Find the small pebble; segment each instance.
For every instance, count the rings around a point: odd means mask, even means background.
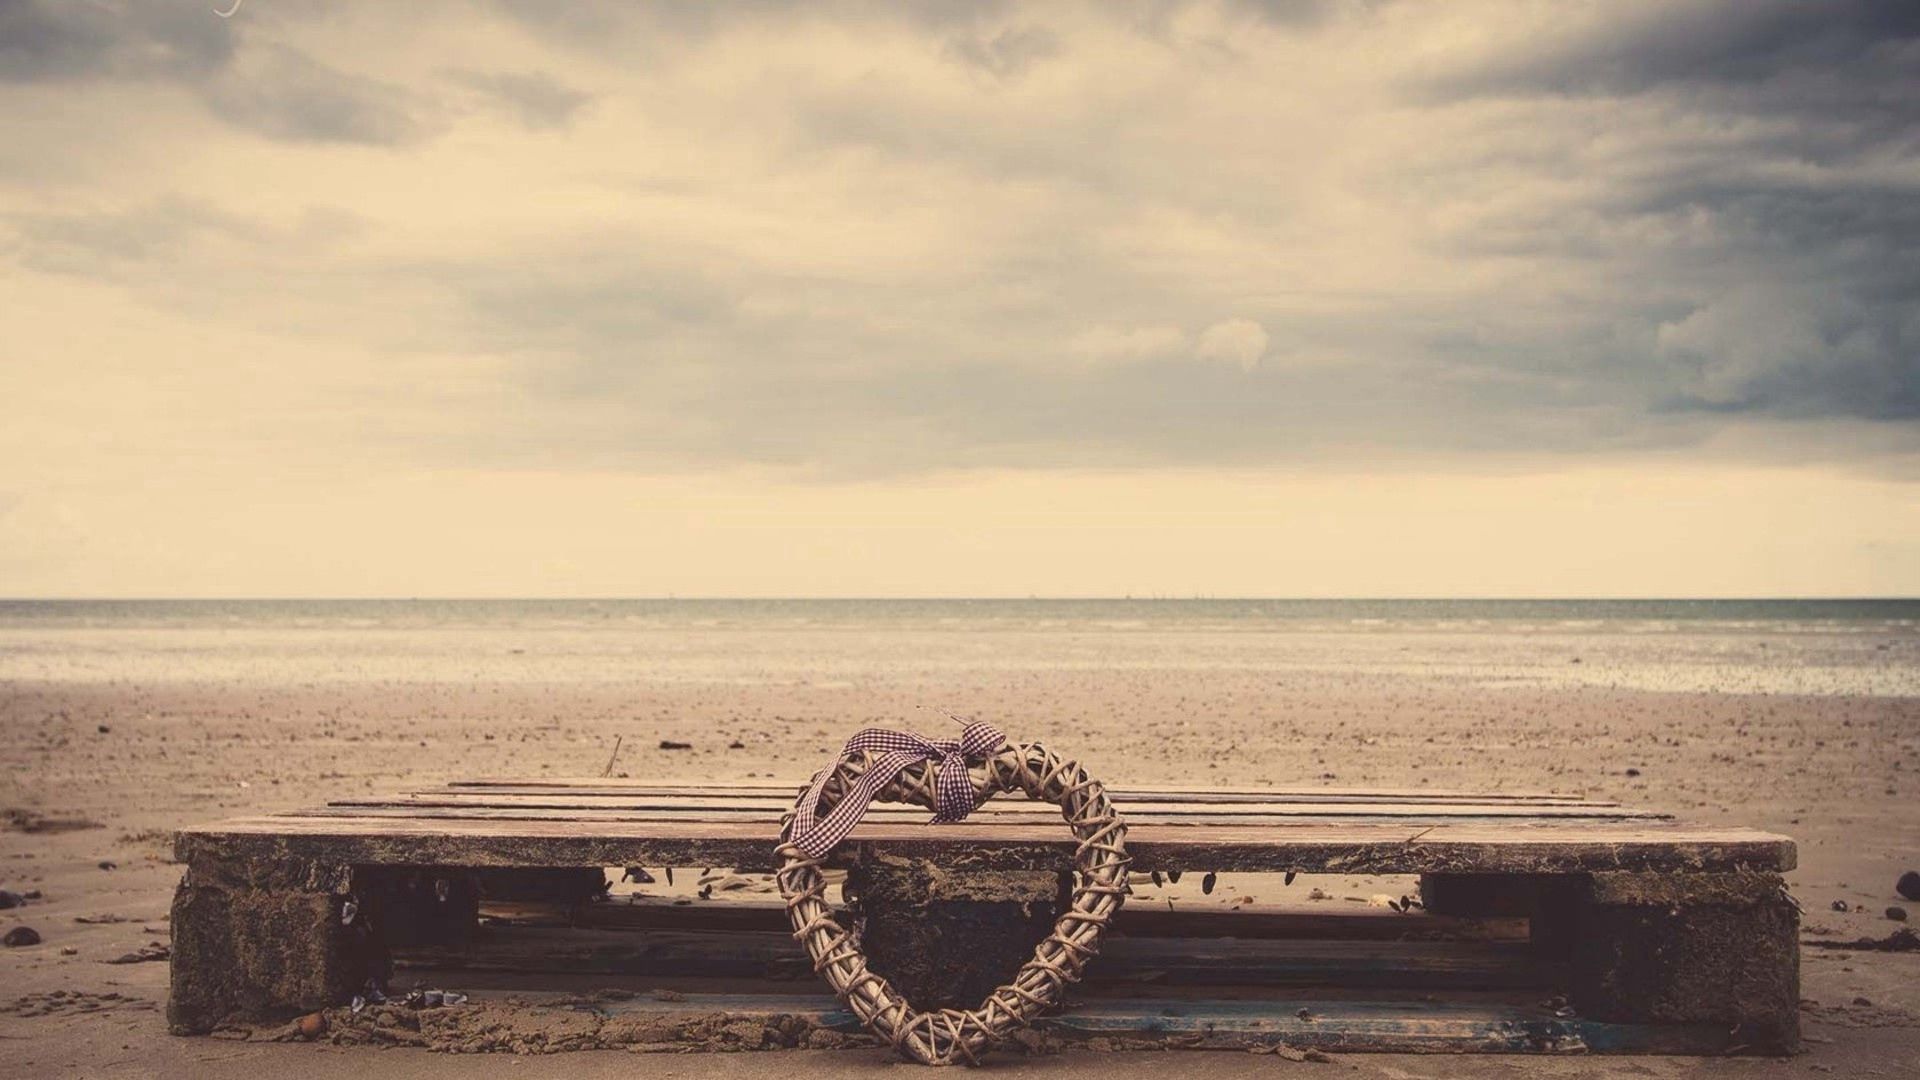
[[[1900,877],[1896,885],[1896,891],[1904,898],[1911,901],[1920,901],[1920,871],[1909,870]]]
[[[9,909],[21,906],[26,902],[22,895],[6,890],[0,890],[0,910]]]
[[[324,1013],[315,1012],[300,1017],[296,1022],[297,1030],[302,1037],[310,1039],[315,1038],[324,1033],[327,1028],[327,1020]]]
[[[1834,900],[1831,905],[1832,910],[1838,912],[1847,912],[1852,909],[1846,900]]]
[[[36,945],[41,943],[42,939],[38,932],[31,927],[23,926],[16,926],[10,930],[0,939],[0,943],[10,948]]]
[[[1904,922],[1908,920],[1908,911],[1904,908],[1896,905],[1890,906],[1885,910],[1885,916],[1887,919],[1899,922]]]

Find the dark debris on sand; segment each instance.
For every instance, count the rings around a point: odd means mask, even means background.
[[[45,834],[104,828],[102,823],[79,817],[51,817],[35,811],[19,808],[7,808],[0,811],[0,831],[13,831],[30,834]]]
[[[1896,891],[1904,898],[1911,901],[1920,901],[1920,871],[1909,870],[1900,877],[1896,884]]]
[[[1860,938],[1849,941],[1804,940],[1803,945],[1819,948],[1887,952],[1907,952],[1920,951],[1920,934],[1911,928],[1904,927],[1883,938]]]

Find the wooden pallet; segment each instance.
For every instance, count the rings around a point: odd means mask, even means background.
[[[1062,1032],[1202,1035],[1207,1045],[1284,1040],[1341,1049],[1788,1051],[1797,1043],[1797,920],[1778,876],[1795,865],[1791,839],[1747,829],[1689,825],[1659,813],[1555,794],[1293,787],[1266,789],[1117,788],[1136,872],[1420,875],[1425,912],[1124,910],[1085,991],[1098,1009],[1073,1009],[1051,1023]],[[232,1015],[271,1016],[333,1003],[396,964],[407,974],[475,977],[522,973],[641,980],[652,986],[699,971],[810,994],[816,986],[773,901],[609,904],[585,898],[601,866],[770,868],[779,820],[800,785],[478,780],[183,830],[175,845],[188,870],[175,903],[172,1026],[202,1032]],[[985,984],[1047,920],[1072,841],[1050,806],[1002,796],[960,824],[928,826],[920,809],[878,805],[833,856],[860,893],[869,955],[915,998]],[[1127,994],[1186,992],[1182,1029],[1158,999],[1129,1002]],[[965,894],[944,892],[927,867],[966,866]],[[1308,996],[1324,1005],[1308,1033],[1287,1021]],[[1510,995],[1493,1003],[1425,1001],[1430,992]],[[1556,996],[1573,1002],[1568,1016],[1539,1008]],[[1353,990],[1375,997],[1339,1004]]]

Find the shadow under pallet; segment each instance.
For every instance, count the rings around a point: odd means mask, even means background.
[[[1126,910],[1069,1005],[1035,1025],[1055,1042],[1092,1043],[1108,1049],[1174,1047],[1248,1049],[1284,1045],[1303,1050],[1420,1053],[1646,1053],[1716,1055],[1745,1050],[1741,1033],[1725,1024],[1650,1024],[1610,1022],[1574,1016],[1560,993],[1566,964],[1540,957],[1522,917],[1468,918],[1374,909],[1321,913],[1295,909],[1253,908],[1238,910]],[[394,983],[455,987],[482,1000],[514,1000],[521,1008],[589,1012],[610,1022],[638,1018],[695,1025],[700,1017],[777,1026],[796,1020],[806,1028],[859,1035],[860,1022],[821,990],[809,963],[785,930],[779,902],[755,897],[695,902],[633,897],[578,905],[482,902],[478,926],[465,941],[415,944],[394,951]]]

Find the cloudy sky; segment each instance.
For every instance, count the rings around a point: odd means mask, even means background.
[[[1920,595],[1920,4],[1838,2],[838,4],[387,3],[233,0],[0,0],[0,595],[1141,595]]]

